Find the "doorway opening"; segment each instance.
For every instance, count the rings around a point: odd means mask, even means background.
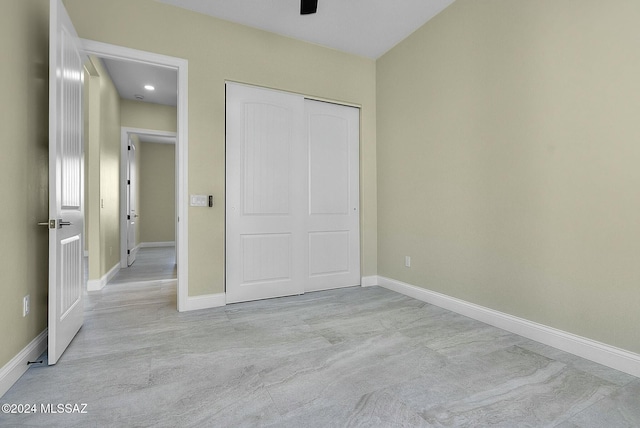
[[[121,174],[120,187],[121,203],[120,228],[121,234],[120,258],[121,268],[126,268],[134,264],[139,248],[175,247],[177,234],[176,211],[175,149],[176,141],[176,133],[156,130],[122,127],[121,136]]]
[[[187,127],[188,110],[187,99],[187,61],[182,59],[157,54],[88,40],[82,40],[83,49],[87,55],[94,56],[104,61],[111,61],[141,65],[176,73],[177,88],[175,132],[140,128],[125,127],[121,129],[119,181],[119,212],[117,218],[120,230],[119,237],[119,248],[114,249],[120,253],[119,262],[114,266],[110,275],[104,282],[105,285],[122,268],[126,268],[133,260],[128,253],[133,248],[127,248],[128,230],[127,216],[131,216],[128,204],[128,191],[126,184],[129,179],[128,152],[130,138],[142,139],[161,140],[169,146],[173,147],[175,163],[175,184],[169,193],[173,193],[175,204],[172,228],[174,239],[171,244],[175,245],[175,260],[177,283],[177,311],[187,310],[188,288],[188,250],[187,195],[188,164],[187,159],[188,136]],[[100,209],[104,200],[100,199]],[[134,237],[133,242],[140,240]]]

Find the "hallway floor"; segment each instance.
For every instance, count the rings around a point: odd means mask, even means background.
[[[379,427],[476,426],[623,427],[640,426],[640,379],[630,376],[445,310],[378,287],[356,287],[240,304],[186,313],[176,312],[176,281],[110,284],[100,292],[88,294],[85,324],[56,366],[33,366],[1,399],[0,403],[67,404],[86,403],[86,414],[0,414],[0,426],[97,427],[163,426],[212,427],[270,426],[275,427]]]
[[[135,262],[129,267],[121,269],[109,282],[109,284],[114,284],[136,282],[154,280],[175,279],[177,274],[176,263],[175,247],[154,247],[140,248],[137,254]]]

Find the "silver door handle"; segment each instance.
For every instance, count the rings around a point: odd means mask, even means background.
[[[56,226],[56,221],[52,219],[46,222],[38,222],[37,225],[40,226],[45,226],[51,229],[54,229]]]
[[[73,224],[72,223],[67,221],[62,221],[61,219],[57,221],[59,222],[58,223],[59,227],[65,226],[69,226]]]

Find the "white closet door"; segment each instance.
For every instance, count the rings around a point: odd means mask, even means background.
[[[307,239],[309,263],[304,287],[305,291],[312,291],[358,285],[360,284],[359,191],[359,109],[345,106],[309,100],[305,100],[305,111],[308,153],[308,175],[309,179],[307,207]]]
[[[289,295],[302,294],[307,263],[306,252],[301,250],[305,245],[306,166],[304,160],[307,156],[304,140],[304,98],[300,96],[235,84],[227,84],[226,143],[226,299],[229,303]]]

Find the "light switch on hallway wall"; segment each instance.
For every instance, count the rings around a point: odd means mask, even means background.
[[[191,195],[190,201],[190,205],[193,207],[206,207],[210,206],[209,203],[209,196],[207,195]],[[212,200],[213,202],[213,198],[212,196]]]

